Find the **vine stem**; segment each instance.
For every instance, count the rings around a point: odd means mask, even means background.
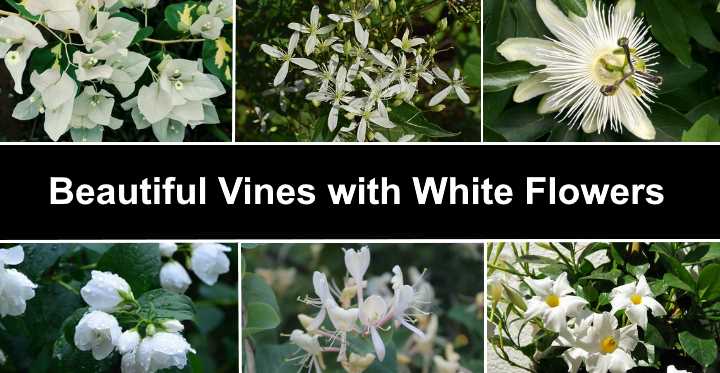
[[[243,345],[244,343],[245,354],[244,358],[245,360],[247,373],[256,373],[254,357],[254,352],[250,343],[249,340],[245,339]]]

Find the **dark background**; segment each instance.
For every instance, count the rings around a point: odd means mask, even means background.
[[[715,213],[720,207],[715,176],[718,146],[624,145],[583,146],[571,145],[420,145],[398,146],[266,145],[230,145],[84,146],[78,145],[0,146],[3,174],[0,184],[0,205],[2,212],[0,239],[166,239],[472,239],[636,239],[647,238],[704,239],[720,237]],[[144,177],[177,176],[180,182],[195,183],[200,175],[208,178],[208,204],[204,206],[50,206],[50,176],[69,176],[75,184],[138,183]],[[665,202],[659,206],[570,206],[524,205],[525,178],[531,176],[557,177],[559,183],[660,184],[664,186]],[[412,188],[411,176],[454,176],[469,184],[474,176],[512,185],[516,196],[514,203],[507,206],[417,206]],[[215,178],[219,177],[251,176],[254,182],[277,185],[310,183],[316,186],[317,201],[311,206],[226,206]],[[359,175],[368,178],[387,176],[402,189],[402,206],[330,206],[324,184],[353,183]]]

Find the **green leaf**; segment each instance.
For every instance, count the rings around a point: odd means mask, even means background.
[[[716,359],[718,352],[718,346],[712,334],[700,326],[687,328],[678,334],[678,338],[682,347],[687,354],[704,367],[710,366]]]
[[[222,36],[215,40],[205,40],[203,43],[203,48],[202,52],[203,62],[208,71],[220,79],[225,85],[230,86],[232,81],[232,48],[226,37]]]
[[[650,344],[660,348],[666,348],[664,349],[672,348],[675,342],[675,332],[671,326],[661,320],[655,319],[650,319],[645,332],[645,341]]]
[[[698,284],[698,296],[704,301],[712,301],[720,299],[720,264],[714,263],[703,268],[699,275]]]
[[[192,301],[189,297],[162,289],[157,289],[147,292],[137,299],[141,307],[141,313],[148,315],[153,315],[157,318],[162,319],[173,319],[181,321],[191,320],[195,320],[195,310]]]
[[[132,42],[132,44],[138,44],[152,35],[154,31],[153,27],[144,27],[139,30],[136,34]]]
[[[682,142],[707,142],[720,141],[720,126],[716,120],[710,115],[706,115],[698,120],[689,130],[684,132],[682,136]]]
[[[663,277],[663,281],[667,286],[684,290],[690,293],[695,293],[695,289],[689,284],[681,280],[676,276],[670,273],[666,273]]]
[[[221,309],[211,305],[203,304],[199,304],[195,307],[196,315],[196,323],[200,332],[206,335],[214,330],[223,323],[225,316]]]
[[[547,330],[541,330],[534,338],[534,342],[538,351],[544,351],[548,349],[557,338],[559,335],[558,333]]]
[[[689,291],[693,293],[695,292],[696,283],[693,277],[675,256],[676,253],[671,245],[663,243],[656,243],[651,245],[650,251],[655,252],[661,255],[661,259],[669,266],[670,273],[666,273],[663,279],[664,280],[669,277],[666,275],[671,275],[669,283],[666,283],[670,286],[687,290],[676,282],[673,277],[686,285],[690,289]]]
[[[482,58],[479,52],[471,55],[465,60],[464,69],[465,78],[465,82],[468,86],[472,87],[481,88],[481,70]]]
[[[287,343],[289,344],[277,345],[272,345],[260,344],[256,346],[254,358],[255,356],[256,372],[262,372],[285,373],[297,373],[298,366],[287,360],[294,355],[298,350],[297,346]]]
[[[540,69],[524,61],[515,61],[496,64],[484,62],[483,81],[483,92],[499,92],[516,86],[531,77],[531,73]]]
[[[35,297],[28,301],[26,311],[22,318],[30,336],[32,337],[34,343],[39,345],[52,343],[61,333],[63,321],[77,309],[83,306],[84,303],[78,294],[58,284],[53,283],[51,284],[41,284],[36,290]]]
[[[648,21],[652,26],[650,30],[655,38],[684,65],[689,67],[692,63],[691,50],[688,33],[683,18],[679,16],[680,12],[673,0],[644,0],[637,3],[644,12]]]
[[[23,245],[25,257],[23,262],[17,266],[18,270],[23,273],[34,282],[38,282],[44,273],[51,267],[55,265],[60,258],[72,249],[72,245],[66,244],[37,244],[33,245]]]
[[[399,106],[393,107],[389,114],[390,120],[399,127],[403,128],[411,132],[434,138],[455,136],[459,133],[454,133],[447,131],[441,127],[427,120],[419,109],[416,107],[407,103],[404,103]]]
[[[272,329],[278,326],[281,320],[279,308],[275,295],[270,287],[260,276],[250,273],[246,273],[242,279],[242,305],[245,310],[246,320],[244,320],[243,334],[249,336],[260,331]]]
[[[552,0],[563,10],[564,10],[566,14],[574,13],[575,14],[582,17],[587,17],[587,9],[585,0]]]
[[[676,1],[674,4],[678,6],[680,10],[689,34],[700,44],[711,50],[720,51],[720,41],[716,38],[710,25],[702,13],[701,8],[702,3],[693,1]]]
[[[159,272],[162,265],[158,245],[118,244],[109,249],[100,259],[97,266],[98,271],[108,271],[118,275],[127,281],[136,297],[151,289],[159,287]]]
[[[536,108],[531,105],[519,105],[511,108],[502,113],[498,119],[492,124],[486,124],[487,127],[498,133],[510,142],[521,141],[535,141],[549,132],[557,126],[561,125],[554,119],[552,115],[547,115],[543,116],[536,113]]]
[[[693,249],[683,258],[682,262],[689,264],[698,264],[714,260],[720,258],[720,243],[713,243],[709,245],[702,245],[697,247]]]
[[[619,269],[613,269],[607,272],[601,272],[597,271],[587,276],[582,277],[581,280],[585,280],[589,279],[596,280],[609,281],[616,285],[622,273]]]
[[[39,16],[35,16],[28,12],[24,5],[13,0],[4,0],[12,7],[21,15],[25,18],[32,21],[33,22],[37,22],[39,21],[41,17]]]
[[[716,97],[698,105],[689,112],[686,117],[689,121],[694,123],[704,116],[709,115],[713,117],[716,121],[720,121],[720,97]]]
[[[664,104],[656,103],[653,107],[652,112],[648,114],[651,121],[656,129],[656,137],[655,141],[678,141],[681,139],[683,132],[691,127],[691,122],[686,119],[683,115],[673,108]]]
[[[702,77],[707,73],[707,68],[699,63],[693,63],[689,66],[682,65],[676,58],[666,54],[660,57],[657,67],[655,67],[658,71],[658,75],[662,77],[663,81],[659,91],[660,94],[667,94],[685,88],[690,84],[696,81]]]

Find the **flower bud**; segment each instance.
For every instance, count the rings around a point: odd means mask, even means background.
[[[177,244],[176,244],[172,242],[163,242],[159,244],[159,249],[162,256],[167,258],[171,258],[177,250],[178,248]]]
[[[101,360],[110,355],[119,341],[122,331],[115,317],[102,311],[93,311],[83,316],[76,326],[74,337],[74,342],[77,348],[82,351],[91,351],[95,360]]]
[[[136,329],[132,329],[124,332],[120,337],[118,343],[118,352],[123,355],[134,351],[140,342],[140,335]]]
[[[443,104],[438,104],[440,105],[433,106],[431,109],[435,112],[441,112],[445,110],[446,106]]]
[[[397,5],[395,0],[390,0],[388,3],[388,7],[390,12],[393,13],[396,11]]]
[[[149,324],[146,328],[146,335],[149,336],[153,336],[157,333],[157,329],[154,324]]]
[[[230,263],[229,259],[225,253],[232,250],[228,247],[220,244],[212,243],[204,243],[193,246],[190,269],[207,285],[213,285],[217,282],[219,275],[229,272],[230,267]]]
[[[351,353],[348,360],[341,363],[346,372],[351,373],[363,373],[375,360],[375,355],[368,353],[363,356],[358,355],[355,353]]]
[[[438,22],[437,27],[438,31],[441,32],[445,31],[447,29],[448,23],[447,18],[445,17]]]
[[[189,275],[183,266],[179,263],[175,261],[170,261],[163,265],[160,272],[160,282],[163,289],[180,294],[184,294],[185,292],[192,283],[192,281]]]
[[[162,327],[168,332],[173,333],[178,333],[183,331],[184,330],[184,326],[180,321],[176,320],[167,320],[162,323]]]
[[[98,310],[106,312],[114,312],[120,304],[126,301],[134,299],[130,286],[126,281],[114,273],[97,271],[91,271],[92,278],[80,291],[83,300],[94,310]]]
[[[372,3],[373,8],[378,9],[380,7],[380,3],[379,0],[371,0],[371,5]]]

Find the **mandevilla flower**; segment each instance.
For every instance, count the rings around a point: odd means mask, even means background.
[[[91,311],[82,317],[75,329],[74,342],[77,348],[82,351],[92,351],[93,357],[97,360],[101,360],[109,356],[118,344],[122,332],[117,320],[114,316],[101,311]]]
[[[587,331],[587,335],[578,341],[578,346],[588,352],[585,358],[585,364],[586,368],[589,373],[604,373],[608,371],[615,373],[620,373],[625,372],[637,366],[630,354],[635,348],[638,342],[638,331],[636,325],[631,325],[618,329],[618,323],[616,318],[612,314],[605,312],[605,313],[592,315],[592,324]]]
[[[548,278],[538,280],[530,279],[526,279],[526,282],[533,291],[535,295],[527,302],[527,309],[525,313],[525,318],[528,319],[536,317],[541,317],[546,328],[553,331],[558,332],[567,328],[567,316],[577,313],[581,307],[589,303],[585,299],[569,294],[574,294],[575,290],[569,285],[567,278],[567,273],[562,273],[554,281]]]
[[[133,298],[132,290],[127,282],[122,278],[114,273],[97,271],[91,271],[92,279],[82,288],[80,292],[83,299],[92,309],[107,312],[113,312],[124,302]]]
[[[571,126],[580,126],[586,133],[601,132],[608,126],[619,132],[623,126],[637,137],[647,140],[654,139],[656,132],[646,112],[651,104],[662,81],[651,68],[659,54],[655,51],[656,45],[649,37],[648,30],[642,20],[634,18],[635,0],[620,0],[616,6],[609,11],[598,1],[588,2],[588,16],[568,18],[552,0],[536,0],[537,12],[554,36],[548,39],[516,38],[507,39],[496,50],[509,61],[526,61],[535,66],[544,66],[515,89],[514,102],[524,102],[540,95],[544,95],[538,108],[540,114],[556,112],[563,120],[568,119]]]
[[[22,246],[17,246],[7,249],[0,249],[0,317],[22,315],[26,309],[26,301],[34,298],[37,285],[32,282],[25,275],[14,269],[4,268],[8,265],[16,265],[21,264],[24,260],[24,252]]]
[[[166,290],[180,294],[184,294],[192,283],[190,276],[182,265],[176,261],[171,260],[163,265],[160,272],[160,278],[161,286]]]
[[[667,314],[662,305],[653,298],[653,294],[646,280],[644,275],[639,275],[636,282],[627,284],[614,288],[610,294],[612,309],[611,314],[623,309],[629,320],[643,329],[647,329],[647,311],[650,310],[654,316],[663,316]]]
[[[190,268],[206,285],[214,285],[217,281],[219,275],[229,272],[230,267],[230,263],[229,259],[225,253],[231,251],[230,247],[215,243],[203,243],[201,244],[193,244],[192,256],[190,263]]]

